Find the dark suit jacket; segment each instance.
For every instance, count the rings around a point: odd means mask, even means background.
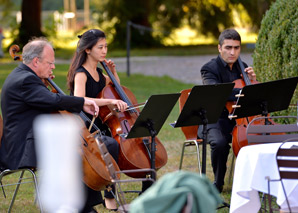
[[[201,69],[201,74],[203,82],[204,85],[223,83],[228,83],[241,78],[241,72],[240,67],[237,60],[234,65],[239,72],[236,78],[231,81],[227,73],[228,72],[227,67],[225,67],[219,55],[218,57],[213,59],[209,62],[204,65]],[[240,89],[236,88],[234,88],[228,100],[232,101],[236,101],[235,95],[238,94]],[[247,64],[244,63],[244,66],[247,67]]]
[[[15,169],[23,167],[36,167],[36,156],[35,152],[33,132],[32,128],[34,119],[39,115],[59,110],[67,110],[71,112],[81,112],[84,102],[84,98],[67,96],[60,94],[50,92],[40,79],[29,67],[24,64],[20,64],[17,68],[13,70],[6,80],[2,88],[1,97],[1,105],[3,120],[3,135],[0,150],[0,166],[3,168]]]
[[[241,74],[240,76],[241,70],[237,60],[233,66],[236,66],[232,69],[234,69],[238,70],[237,75],[235,75],[233,79],[229,78],[229,73],[226,72],[230,72],[228,67],[226,67],[219,55],[218,57],[213,59],[204,65],[201,69],[201,75],[203,82],[204,85],[206,85],[224,83],[228,83],[241,78]],[[228,121],[228,117],[229,113],[227,109],[224,107],[223,111],[217,124],[209,124],[207,129],[212,128],[219,128],[223,131],[228,133],[231,132],[234,125],[234,121]],[[240,88],[234,88],[229,98],[227,99],[230,101],[236,101],[235,95],[239,93]],[[202,137],[201,132],[202,128],[199,128],[199,137]],[[247,64],[244,63],[244,66],[247,67]]]

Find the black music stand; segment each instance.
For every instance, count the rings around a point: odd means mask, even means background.
[[[180,127],[196,125],[203,125],[203,139],[202,162],[202,173],[206,175],[206,154],[207,132],[207,124],[211,124],[217,122],[224,108],[228,98],[230,95],[234,86],[234,83],[225,83],[221,84],[207,85],[202,85],[194,86],[191,91],[187,100],[176,122],[171,126],[175,127]]]
[[[240,118],[258,115],[267,116],[271,112],[279,111],[284,110],[288,108],[294,92],[297,86],[298,81],[298,77],[290,78],[279,80],[244,86],[240,93],[240,97],[238,97],[236,103],[237,107],[233,109],[232,114],[228,117],[237,119]]]
[[[125,137],[127,139],[132,138],[136,138],[150,136],[151,138],[151,148],[150,152],[151,152],[150,158],[151,162],[151,169],[155,169],[155,153],[156,149],[155,138],[159,132],[165,121],[175,105],[177,101],[180,96],[180,93],[175,93],[171,94],[166,94],[154,95],[150,96],[145,105],[143,109],[135,122],[130,131]],[[156,181],[155,173],[152,173],[152,178]]]

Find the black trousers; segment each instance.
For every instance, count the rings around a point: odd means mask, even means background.
[[[224,179],[227,167],[226,165],[229,153],[230,147],[229,143],[231,143],[232,139],[231,133],[235,125],[235,121],[227,118],[220,118],[217,123],[213,124],[209,124],[207,127],[207,141],[210,145],[211,151],[211,162],[213,170],[214,176],[214,183],[219,190],[224,184]],[[203,132],[203,127],[201,124],[198,131],[198,137],[201,138],[203,137],[202,130]]]
[[[84,184],[85,186],[85,191],[86,201],[84,206],[81,212],[83,213],[88,212],[89,212],[92,207],[99,204],[103,203],[103,199],[101,193],[90,188]],[[109,152],[116,162],[118,162],[119,149],[119,145],[117,141],[111,137],[107,136],[102,136],[102,139],[106,146]],[[112,194],[113,193],[106,190],[104,192],[104,197],[107,198],[114,198]],[[113,186],[112,186],[114,193],[115,191],[115,190]]]

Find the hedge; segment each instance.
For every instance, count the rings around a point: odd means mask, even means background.
[[[276,2],[272,4],[262,20],[261,26],[253,55],[254,67],[255,73],[256,71],[258,81],[264,82],[297,76],[298,72],[298,0],[276,0]],[[289,108],[289,110],[274,114],[296,114],[296,108]],[[297,88],[291,102],[293,104],[297,103],[298,92]]]

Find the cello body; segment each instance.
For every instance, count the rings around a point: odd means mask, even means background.
[[[82,128],[80,134],[81,148],[80,153],[82,160],[83,176],[83,180],[86,185],[96,191],[105,190],[107,185],[111,184],[111,179],[108,170],[102,157],[97,143],[95,138],[100,137],[99,135],[91,134],[90,133],[85,126],[85,125],[82,121]],[[118,171],[120,170],[115,160],[111,156],[111,159],[115,169]],[[67,113],[69,114],[69,112],[63,111],[58,111],[62,116]]]
[[[131,128],[138,117],[140,111],[137,109],[131,111],[129,110],[125,112],[117,112],[114,108],[114,106],[104,106],[99,109],[99,115],[102,120],[110,129],[113,138],[119,143],[120,149],[119,156],[118,165],[121,170],[126,170],[147,168],[151,168],[151,160],[149,155],[150,151],[150,148],[145,146],[144,143],[149,143],[151,139],[148,137],[130,139],[126,139],[120,135],[128,134]],[[157,137],[155,139],[156,144],[155,159],[155,166],[157,170],[167,163],[167,153],[164,147]],[[108,84],[97,97],[101,98],[118,99],[122,99],[119,95],[112,84]],[[131,104],[136,105],[137,103],[136,99],[132,92],[128,88],[121,86],[122,89],[130,99]],[[128,176],[136,178],[143,177],[147,174],[143,173],[127,173]]]
[[[150,155],[151,145],[151,137],[146,137],[129,139],[125,139],[124,135],[127,135],[134,124],[139,115],[139,109],[134,108],[121,112],[117,111],[113,105],[100,107],[99,115],[103,123],[108,126],[114,139],[118,142],[120,147],[118,164],[121,170],[142,169],[151,168],[151,159]],[[119,85],[119,84],[112,73],[104,62],[100,62],[111,80],[112,83],[105,86],[98,96],[98,98],[119,99],[127,103],[128,107],[132,107],[138,103],[134,95],[128,88]],[[155,159],[153,159],[157,170],[167,163],[167,153],[164,147],[157,137],[155,137],[155,147],[151,147],[155,150]],[[139,172],[137,173],[127,173],[128,176],[136,178],[144,177],[148,174]]]

